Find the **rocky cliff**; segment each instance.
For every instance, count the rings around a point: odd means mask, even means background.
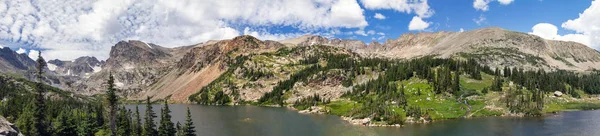
[[[21,134],[18,128],[13,124],[7,121],[4,117],[0,116],[0,135],[5,136],[23,136],[23,134]]]
[[[57,59],[48,61],[48,69],[55,72],[59,75],[64,76],[72,76],[81,77],[85,78],[90,76],[93,73],[99,72],[102,70],[102,66],[106,62],[102,61],[99,61],[97,58],[88,56],[83,56],[85,57],[80,57],[76,59],[73,61],[62,61]]]

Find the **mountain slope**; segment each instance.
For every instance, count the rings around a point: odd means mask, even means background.
[[[269,51],[273,51],[283,46],[277,42],[269,41],[262,41],[250,36],[242,36],[229,40],[224,40],[214,43],[209,43],[199,46],[193,48],[183,56],[170,71],[161,79],[138,96],[139,99],[149,96],[157,98],[163,98],[172,95],[172,100],[183,102],[187,101],[188,96],[196,92],[213,81],[226,71],[229,63],[228,62],[234,61],[236,56],[245,55]]]
[[[223,90],[225,94],[238,97],[234,101],[256,101],[264,94],[270,92],[277,82],[287,80],[293,74],[308,66],[296,65],[299,61],[308,58],[307,53],[296,51],[302,47],[312,47],[316,45],[332,46],[331,50],[346,50],[346,54],[363,58],[377,58],[410,59],[428,56],[434,56],[439,58],[468,59],[475,59],[478,63],[495,68],[502,68],[507,67],[531,70],[540,69],[553,70],[560,69],[578,71],[600,69],[600,55],[597,51],[579,43],[548,40],[533,35],[505,30],[498,28],[486,28],[464,32],[446,32],[406,34],[396,39],[387,41],[383,43],[373,42],[368,45],[360,41],[354,40],[330,39],[319,36],[308,35],[297,38],[279,41],[262,41],[250,36],[240,36],[229,40],[211,41],[205,43],[175,48],[166,48],[140,41],[121,41],[112,48],[109,59],[102,66],[102,70],[91,75],[78,82],[75,89],[82,93],[95,94],[104,91],[103,83],[109,73],[115,74],[116,84],[129,99],[142,99],[148,96],[158,99],[170,97],[177,102],[186,102],[191,94],[198,94],[204,88],[228,81],[221,78],[238,79],[246,78],[248,72],[276,75],[270,78],[253,81],[239,79],[240,83],[246,85]],[[337,79],[334,73],[328,83],[337,83],[332,86],[326,87],[322,83],[301,85],[294,89],[300,93],[291,95],[305,96],[309,93],[320,93],[326,88],[330,90],[346,90],[337,86],[340,80],[344,80],[343,75]],[[359,76],[363,82],[377,77],[377,72],[372,74]],[[274,56],[265,54],[282,54],[282,56]],[[211,96],[218,91],[209,91]],[[243,62],[240,57],[248,57]],[[306,50],[311,53],[317,50]],[[271,61],[256,61],[265,59]],[[257,85],[262,87],[248,87]]]
[[[419,57],[434,55],[443,58],[456,58],[475,57],[480,63],[494,67],[515,67],[527,69],[532,69],[543,68],[548,70],[559,69],[581,71],[600,69],[600,53],[580,43],[550,40],[547,40],[534,35],[506,30],[499,28],[485,28],[471,31],[461,32],[426,32],[414,34],[405,34],[396,39],[391,39],[382,44],[374,42],[367,46],[363,42],[352,40],[328,39],[323,37],[307,35],[297,38],[279,41],[285,43],[301,45],[326,45],[345,48],[355,51],[365,57],[376,57],[409,59]]]
[[[25,54],[19,54],[16,52],[7,47],[3,47],[5,48],[0,48],[0,72],[7,72],[16,73],[26,71],[31,68],[35,68],[36,63]]]

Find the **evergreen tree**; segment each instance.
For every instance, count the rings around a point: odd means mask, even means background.
[[[459,72],[456,72],[454,77],[454,81],[453,86],[454,94],[458,94],[456,93],[460,92],[460,76]]]
[[[156,116],[153,110],[152,109],[151,103],[150,101],[150,97],[147,97],[146,106],[146,111],[145,118],[144,129],[142,135],[145,136],[155,136],[159,135],[156,133],[158,133],[156,129],[156,125],[154,123],[154,118],[156,118]]]
[[[42,58],[41,54],[41,50],[38,55],[38,59],[36,60],[37,64],[36,71],[37,69],[36,76],[37,80],[36,87],[35,108],[33,115],[34,119],[34,124],[33,122],[34,127],[33,131],[31,135],[40,135],[44,136],[49,135],[51,134],[47,132],[48,125],[47,127],[46,118],[46,106],[45,97],[44,95],[45,91],[43,87],[43,68],[46,67],[46,61]]]
[[[127,135],[132,135],[131,131],[131,112],[125,110],[125,107],[122,107],[120,111],[119,109],[119,114],[117,119],[118,121],[118,127],[117,132],[118,130],[118,135],[124,136]]]
[[[176,123],[177,135],[178,136],[182,136],[182,134],[183,136],[182,127],[179,121]]]
[[[76,135],[77,129],[76,125],[69,111],[67,111],[63,110],[55,120],[53,124],[54,130],[54,135],[59,136],[71,136]]]
[[[107,82],[108,86],[107,90],[108,90],[106,95],[108,103],[109,109],[109,118],[111,134],[112,136],[116,136],[117,134],[116,118],[117,108],[118,97],[115,92],[116,90],[114,87],[114,78],[112,74],[113,73],[109,73],[109,78]]]
[[[168,100],[165,100],[164,105],[164,107],[161,112],[161,117],[159,129],[159,136],[175,136],[176,132],[174,124],[171,121],[171,117],[169,107],[167,101]]]
[[[38,132],[34,130],[35,128],[34,123],[33,110],[33,104],[28,104],[27,107],[23,108],[23,110],[16,121],[16,125],[18,129],[19,128],[22,134],[29,136],[30,135],[36,135],[33,131]]]
[[[134,122],[133,123],[132,131],[132,135],[136,136],[140,136],[142,133],[141,119],[140,116],[138,105],[136,105],[135,118]]]
[[[196,136],[195,131],[195,127],[193,122],[191,118],[191,114],[188,106],[187,110],[187,114],[186,123],[184,125],[183,129],[182,133],[183,131],[183,136]]]
[[[87,113],[83,112],[81,112],[77,121],[77,135],[80,136],[90,136],[94,134],[93,131],[93,125],[94,117],[89,114],[94,112]]]

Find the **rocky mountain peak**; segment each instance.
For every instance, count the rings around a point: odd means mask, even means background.
[[[355,51],[356,50],[366,48],[367,46],[365,43],[359,40],[340,39],[336,38],[330,39],[325,37],[314,35],[306,35],[296,38],[289,39],[278,41],[284,44],[289,44],[299,46],[323,45],[338,47],[344,48]]]
[[[132,40],[127,41],[121,41],[111,48],[110,55],[106,62],[105,67],[110,69],[113,68],[123,68],[130,69],[139,66],[155,65],[157,63],[161,60],[171,56],[169,49],[150,44],[140,41]]]
[[[57,59],[48,61],[48,66],[49,70],[56,72],[59,75],[65,76],[69,76],[88,77],[90,74],[99,72],[102,68],[102,66],[106,62],[102,61],[99,61],[97,58],[89,56],[85,56],[77,58],[73,61],[65,61],[59,60]]]
[[[3,48],[0,48],[0,72],[2,71],[9,72],[13,72],[23,70],[27,70],[30,68],[34,68],[36,65],[35,61],[28,57],[27,54],[20,54],[14,51],[7,47]]]

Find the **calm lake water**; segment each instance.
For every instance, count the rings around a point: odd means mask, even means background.
[[[248,106],[214,106],[175,104],[170,106],[174,122],[185,123],[186,107],[189,107],[192,114],[192,118],[195,124],[197,133],[204,136],[297,136],[344,135],[342,136],[364,135],[368,136],[375,135],[379,135],[410,136],[415,135],[422,136],[426,135],[441,136],[451,136],[455,135],[459,136],[504,135],[539,135],[543,136],[554,135],[593,136],[600,136],[600,111],[580,111],[564,112],[543,117],[527,118],[489,117],[484,118],[462,119],[438,121],[429,124],[411,125],[406,125],[402,128],[390,127],[368,127],[351,125],[340,119],[340,117],[329,115],[310,115],[300,114],[294,111],[283,108]],[[153,105],[153,109],[159,117],[162,105]],[[139,105],[140,113],[142,117],[145,110],[145,105]],[[134,110],[136,105],[128,105],[127,108]]]

